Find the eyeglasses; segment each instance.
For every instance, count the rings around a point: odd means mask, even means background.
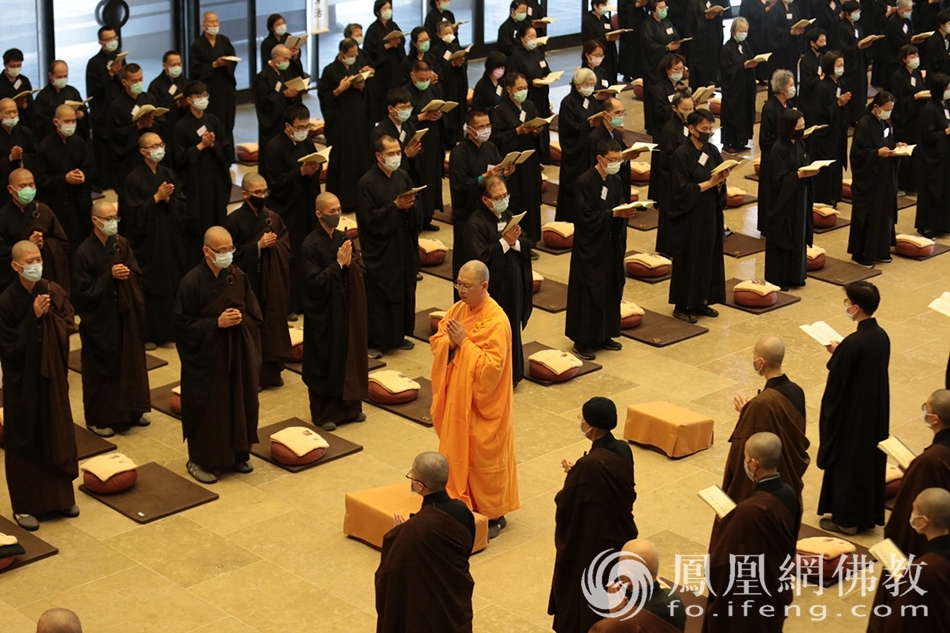
[[[453,287],[457,290],[463,290],[467,291],[471,290],[479,284],[465,284],[458,282],[454,282]]]
[[[248,192],[251,196],[260,197],[268,196],[270,192],[269,193],[269,189],[265,189],[261,190],[253,191],[248,191]]]
[[[216,254],[231,253],[235,253],[236,249],[233,245],[225,249],[217,250],[216,250],[210,247],[211,246],[208,247],[210,251]]]
[[[103,222],[117,221],[117,222],[121,220],[121,217],[118,215],[114,215],[105,217],[99,216],[95,216],[96,218],[97,219]]]
[[[406,478],[413,482],[418,484],[423,487],[428,487],[420,480],[412,477],[412,472],[410,471],[405,475],[405,479]]]
[[[165,143],[159,143],[154,145],[148,146],[144,149],[152,150],[155,149],[163,149],[166,147]]]

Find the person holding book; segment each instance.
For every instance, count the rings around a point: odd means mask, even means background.
[[[676,53],[667,53],[661,60],[658,67],[660,78],[658,82],[652,86],[650,92],[651,98],[649,102],[644,101],[644,108],[650,108],[652,112],[651,118],[653,127],[651,136],[654,143],[658,142],[662,129],[672,116],[672,111],[670,107],[671,98],[677,90],[689,90],[689,86],[683,80],[686,58]]]
[[[935,35],[928,38],[921,44],[921,67],[926,68],[928,76],[938,73],[950,73],[950,44],[947,39],[950,28],[950,11],[941,11],[937,16],[937,25]]]
[[[693,39],[688,44],[688,57],[690,61],[689,85],[692,90],[711,85],[719,85],[719,63],[723,42],[723,19],[726,12],[732,13],[730,3],[725,0],[689,0],[686,6],[686,34]],[[734,32],[736,27],[733,25],[730,29]]]
[[[832,515],[819,521],[823,530],[852,535],[884,524],[884,498],[886,455],[876,447],[889,436],[890,403],[888,370],[890,353],[890,340],[873,316],[880,303],[880,292],[868,281],[856,281],[845,286],[844,312],[857,324],[857,329],[840,343],[831,342],[827,347],[832,356],[827,364],[828,376],[821,404],[817,465],[824,473],[817,511],[819,515]]]
[[[271,57],[254,80],[253,90],[255,111],[258,124],[258,140],[259,148],[264,148],[270,140],[281,133],[283,129],[283,115],[287,108],[302,103],[302,95],[306,92],[298,83],[302,77],[292,66],[292,54],[290,49],[282,44],[277,44],[271,48]],[[263,156],[259,155],[258,171],[263,171],[262,160]],[[287,86],[291,82],[295,86]]]
[[[268,36],[262,40],[260,47],[261,66],[266,67],[273,58],[273,49],[278,45],[286,45],[290,54],[288,69],[293,77],[305,77],[309,80],[309,75],[305,74],[301,57],[301,47],[305,42],[307,36],[303,36],[304,42],[299,42],[291,46],[288,41],[296,42],[300,39],[291,35],[288,31],[286,20],[281,14],[275,13],[268,16],[266,23]],[[345,34],[344,37],[351,37]]]
[[[236,57],[234,46],[228,37],[220,33],[220,23],[218,15],[210,10],[202,14],[202,32],[192,44],[190,54],[190,79],[202,81],[209,89],[209,114],[213,114],[223,126],[224,133],[219,135],[221,141],[226,143],[229,148],[234,149],[233,131],[236,114],[236,84],[235,71],[240,59]]]
[[[550,101],[550,83],[545,80],[551,72],[546,59],[543,46],[538,47],[536,30],[529,22],[525,22],[520,25],[518,30],[519,36],[518,44],[509,55],[507,68],[508,72],[519,72],[527,79],[528,89],[527,100],[534,104],[538,117],[548,117],[552,115]],[[542,164],[550,164],[550,132],[548,126],[544,126],[539,136],[540,152],[539,159]]]
[[[722,97],[722,141],[725,151],[736,153],[748,151],[748,141],[753,138],[753,129],[756,111],[755,107],[756,91],[755,75],[758,62],[754,61],[755,52],[746,41],[749,31],[749,25],[745,18],[739,17],[732,21],[730,39],[721,49],[719,56],[719,73],[721,77]]]
[[[370,106],[370,120],[380,120],[385,114],[384,98],[389,89],[400,85],[396,80],[398,70],[402,61],[406,56],[404,35],[399,26],[393,19],[393,7],[390,0],[375,0],[373,10],[377,18],[366,30],[364,48],[376,72],[375,77],[378,83],[374,92],[376,99]]]
[[[658,212],[658,222],[655,249],[657,253],[670,257],[673,251],[674,238],[670,221],[671,197],[669,181],[673,153],[683,143],[688,141],[689,131],[687,124],[688,117],[694,110],[694,103],[689,92],[685,90],[674,93],[670,106],[673,110],[673,115],[664,127],[660,136],[657,151],[651,159],[650,190],[651,198],[657,202]]]
[[[769,60],[770,67],[774,70],[782,69],[794,72],[803,47],[802,36],[804,32],[804,26],[798,25],[802,18],[802,9],[797,2],[790,0],[780,0],[773,4],[767,15],[766,22],[769,44],[768,50],[774,53]]]
[[[918,196],[915,221],[915,227],[920,235],[930,238],[937,234],[950,234],[950,180],[946,176],[950,171],[950,111],[946,103],[950,96],[950,75],[942,73],[928,74],[926,83],[931,96],[925,103],[920,117],[917,122],[920,136],[920,171],[918,175]]]
[[[19,48],[10,48],[4,52],[2,57],[3,65],[3,71],[0,75],[0,98],[14,98],[18,107],[19,117],[23,125],[31,128],[35,127],[33,119],[34,115],[34,103],[32,83],[28,77],[21,72],[24,60],[24,54]]]
[[[942,488],[950,490],[950,390],[942,389],[932,393],[921,407],[921,415],[924,423],[933,434],[932,443],[907,466],[903,466],[904,473],[890,516],[884,529],[885,538],[890,538],[905,555],[921,556],[927,552],[926,538],[910,525],[914,513],[912,506],[918,494],[926,488]]]
[[[609,9],[607,0],[590,0],[590,10],[583,13],[581,24],[582,42],[596,41],[600,44],[604,52],[604,57],[601,66],[610,85],[617,81],[617,42],[620,36],[608,34],[612,30],[611,19],[607,14]]]
[[[506,56],[510,56],[519,44],[519,28],[521,24],[524,24],[528,15],[528,7],[525,0],[512,0],[509,7],[510,13],[509,17],[499,26],[496,41],[497,50]],[[528,24],[532,24],[529,20]]]
[[[899,53],[902,47],[910,43],[915,32],[911,17],[913,10],[914,0],[896,0],[896,9],[892,12],[888,12],[884,29],[885,39],[882,43],[882,47],[877,61],[881,61],[880,89],[891,90],[891,83],[894,73],[899,68]]]
[[[861,4],[855,0],[847,0],[843,3],[842,12],[843,16],[837,27],[835,37],[837,48],[844,55],[844,72],[842,79],[847,89],[851,93],[853,98],[848,104],[846,119],[847,124],[853,126],[865,113],[865,106],[868,92],[867,55],[866,50],[872,46],[872,42],[861,42],[865,37],[865,31],[859,20],[861,16]]]
[[[467,51],[459,44],[452,22],[444,20],[437,24],[432,46],[437,58],[444,60],[441,78],[444,99],[456,102],[458,106],[443,116],[445,127],[443,138],[443,147],[449,151],[465,136],[464,127],[469,89]]]
[[[602,112],[602,102],[595,97],[594,93],[597,88],[595,72],[588,68],[579,68],[574,73],[570,91],[561,102],[559,110],[559,127],[558,134],[562,154],[559,177],[559,183],[556,210],[556,220],[572,222],[575,214],[573,202],[577,179],[590,167],[588,140],[592,130],[600,124],[600,118],[596,116]]]
[[[427,129],[426,135],[421,138],[421,150],[414,161],[422,184],[427,186],[419,195],[423,211],[422,231],[438,232],[441,228],[433,223],[433,218],[436,211],[443,212],[442,185],[445,155],[442,139],[445,125],[442,114],[458,107],[447,104],[437,107],[433,102],[442,102],[444,95],[441,84],[432,83],[436,74],[433,67],[425,60],[416,60],[413,65],[409,83],[403,86],[410,96],[418,130]]]
[[[761,160],[760,165],[760,180],[762,174],[767,174],[771,150],[778,138],[779,122],[784,111],[791,106],[790,100],[795,98],[797,92],[794,75],[790,71],[780,69],[772,73],[770,83],[771,95],[766,101],[762,110],[762,118],[758,140]],[[771,203],[768,197],[768,187],[759,187],[759,201],[757,217],[757,230],[764,235],[766,234],[767,211],[771,208]]]
[[[682,37],[668,17],[669,8],[666,0],[649,0],[647,5],[651,18],[644,20],[640,35],[640,55],[643,67],[643,103],[647,105],[652,104],[651,93],[654,85],[658,83],[662,77],[660,62],[667,53],[679,51],[681,44],[678,40]],[[644,107],[644,125],[648,134],[654,134],[657,129],[662,129],[662,124],[654,121],[652,107]]]
[[[909,145],[917,145],[920,141],[918,122],[927,99],[925,82],[920,67],[922,59],[917,47],[913,45],[905,45],[900,52],[901,65],[892,78],[892,91],[895,101],[894,113],[892,117],[895,139]],[[917,193],[917,177],[919,173],[922,153],[915,152],[911,156],[898,159],[898,196]]]
[[[814,120],[808,121],[808,126],[821,125],[828,126],[817,130],[810,135],[807,148],[812,160],[827,160],[832,159],[836,162],[820,172],[814,179],[814,201],[836,207],[842,196],[842,172],[847,165],[848,155],[847,147],[849,118],[848,104],[853,99],[863,100],[862,96],[851,92],[841,78],[845,72],[844,59],[839,52],[827,52],[821,57],[822,80],[816,84],[810,103],[814,113]]]

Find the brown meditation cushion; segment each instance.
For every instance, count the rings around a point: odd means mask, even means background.
[[[420,266],[427,267],[440,265],[445,262],[447,251],[435,251],[427,253],[419,249]]]
[[[628,329],[639,326],[643,319],[643,315],[634,314],[626,318],[622,318],[620,324],[622,329]]]
[[[539,292],[541,288],[543,279],[534,279],[532,289],[533,295]],[[2,427],[0,427],[0,439],[2,439]]]
[[[734,300],[736,304],[748,307],[759,308],[773,306],[776,302],[778,293],[774,291],[764,295],[751,291],[736,289],[734,292]]]
[[[259,157],[259,145],[256,143],[242,143],[237,145],[237,150],[236,154],[239,162],[247,164],[257,164]]]
[[[115,474],[104,482],[95,475],[87,471],[83,471],[83,484],[91,491],[98,494],[108,495],[121,493],[132,487],[137,482],[137,470],[131,470]]]
[[[562,159],[562,152],[561,147],[559,142],[555,141],[550,141],[550,152],[551,160],[552,164],[559,165]]]
[[[631,182],[635,182],[648,183],[650,180],[651,168],[650,163],[639,161],[631,161],[630,165],[631,169]]]
[[[434,335],[438,330],[439,325],[441,321],[446,315],[446,311],[434,311],[429,314],[430,329]]]
[[[279,442],[271,441],[271,454],[274,460],[282,464],[292,466],[311,464],[322,458],[327,449],[325,448],[316,448],[302,456],[298,456],[291,450]]]
[[[560,374],[556,373],[542,364],[538,362],[529,359],[529,371],[532,377],[541,380],[556,382],[563,382],[571,379],[576,376],[581,367],[574,367]]]
[[[671,272],[671,265],[664,265],[651,268],[638,261],[630,261],[626,263],[626,269],[629,274],[635,277],[644,278],[653,278],[665,276]]]
[[[758,175],[760,174],[761,166],[761,160],[760,158],[756,158],[753,162],[754,173]]]
[[[409,402],[417,399],[419,390],[411,389],[398,393],[392,393],[377,383],[370,381],[368,387],[368,397],[371,402],[382,404],[399,404]]]
[[[573,234],[566,236],[550,228],[542,227],[542,240],[549,248],[556,249],[570,249],[573,245]]]
[[[295,363],[301,363],[303,359],[303,343],[298,343],[300,344],[293,345],[291,349],[291,361]]]
[[[181,416],[182,410],[181,398],[180,394],[173,392],[171,396],[170,405],[173,412]]]
[[[639,100],[643,100],[643,79],[635,79],[633,82],[633,90],[635,98]]]
[[[842,182],[842,198],[846,200],[851,200],[852,196],[852,183],[850,179],[844,179]]]
[[[715,115],[719,116],[721,113],[721,99],[716,97],[708,99],[708,107],[710,112]]]
[[[902,479],[896,479],[885,484],[885,499],[891,499],[896,497],[901,487]]]
[[[809,271],[813,271],[822,269],[826,263],[826,257],[823,252],[814,258],[810,258],[806,259],[806,269]]]
[[[727,197],[727,207],[731,208],[741,206],[745,198],[745,192],[741,190],[728,190]]]
[[[849,559],[851,555],[846,553],[832,559],[826,559],[820,556],[816,555],[797,552],[797,562],[799,566],[799,573],[807,577],[818,577],[816,566],[820,564],[822,568],[822,578],[833,578],[841,574],[842,571],[847,571],[850,566]]]
[[[12,564],[16,558],[16,556],[10,556],[8,557],[0,558],[0,571],[6,568]]]
[[[926,246],[921,246],[912,242],[897,240],[896,243],[896,250],[898,254],[908,257],[925,257],[933,254],[934,248],[934,244],[930,244]]]
[[[816,211],[813,211],[813,220],[815,228],[831,228],[837,223],[837,214],[822,215]]]

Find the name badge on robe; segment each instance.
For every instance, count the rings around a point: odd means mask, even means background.
[[[841,95],[841,89],[840,87],[836,89],[836,98],[839,99],[840,99]]]
[[[169,88],[168,90],[168,94],[170,95],[174,95],[176,94],[178,90],[178,86],[176,84],[172,84]]]
[[[13,85],[14,89],[18,89],[20,88],[22,84],[22,80],[18,78],[14,83]]]
[[[280,81],[277,81],[274,88],[275,92],[280,92],[280,91],[282,84]]]
[[[134,118],[138,112],[139,111],[139,107],[138,105],[134,105],[131,111],[131,116]]]
[[[738,50],[740,54],[744,55],[744,51],[742,46],[740,43],[738,46]]]
[[[607,79],[602,79],[601,82],[603,86],[608,87],[609,87],[609,83]]]
[[[539,62],[539,66],[542,68],[547,68],[547,63],[544,59]]]
[[[833,0],[829,2],[829,8],[834,11],[836,8],[836,4]]]
[[[586,110],[589,106],[589,99],[585,98],[583,101],[583,103],[582,107]]]
[[[916,87],[917,84],[916,79],[915,77],[911,77],[910,84],[911,82],[911,86]]]
[[[526,112],[523,110],[521,110],[519,115],[519,119],[522,123],[525,122],[526,118]]]
[[[529,6],[527,9],[527,14],[530,16],[534,15],[533,14],[533,8]]]
[[[196,132],[197,136],[201,137],[208,132],[208,131],[205,125],[202,125]]]
[[[698,160],[698,162],[701,166],[705,166],[707,164],[709,157],[709,155],[704,152],[700,156]]]
[[[909,27],[907,23],[903,24],[902,29],[903,33],[907,34],[908,32]]]
[[[514,31],[513,29],[513,37],[517,38],[518,32],[516,28]]]
[[[503,92],[503,88],[502,85],[499,84],[496,88],[496,92],[495,90],[497,96],[501,96]]]
[[[944,111],[945,118],[950,119],[950,110],[949,110],[945,108]]]
[[[404,142],[406,137],[406,133],[405,130],[401,130],[399,136],[399,140],[400,142]]]
[[[669,35],[673,35],[674,34],[674,30],[672,27],[668,27],[665,32]]]
[[[603,185],[601,193],[601,199],[603,200],[607,200],[608,195],[609,191],[607,187]]]
[[[451,57],[452,56],[452,52],[447,50],[444,55],[444,60],[448,61]]]
[[[793,20],[793,14],[791,13],[786,13],[786,19],[789,20]]]
[[[859,30],[856,28],[855,27],[854,34],[856,39],[861,39],[860,37]]]
[[[611,26],[609,23],[604,23],[603,25],[606,30],[609,30]]]
[[[683,129],[683,133],[684,137],[688,137],[689,136],[689,132],[688,128],[684,127]]]
[[[711,2],[707,1],[705,4],[705,5],[707,9],[711,8]]]
[[[885,139],[889,137],[890,131],[890,127],[888,126],[884,126],[883,131],[883,136]]]
[[[499,221],[497,224],[497,230],[500,234],[503,231],[507,224],[505,221]]]

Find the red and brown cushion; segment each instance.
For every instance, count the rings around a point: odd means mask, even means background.
[[[546,349],[533,354],[528,358],[530,375],[536,379],[554,382],[563,382],[575,377],[584,363],[572,354],[552,349]]]
[[[621,329],[628,329],[639,326],[644,318],[645,311],[636,304],[625,300],[621,302],[620,308],[621,322],[620,320]]]
[[[818,578],[820,572],[821,578],[828,579],[835,578],[848,571],[851,565],[849,561],[852,555],[848,554],[843,554],[838,557],[830,559],[826,559],[820,556],[798,552],[796,561],[799,567],[799,572],[802,576],[810,578]],[[818,571],[818,566],[821,566],[821,572]]]
[[[753,161],[753,166],[754,172],[756,175],[760,175],[761,165],[761,158],[755,158]]]
[[[736,285],[733,292],[733,296],[735,303],[742,306],[755,308],[770,307],[776,303],[778,296],[779,287],[764,281],[754,280],[747,280]]]
[[[3,441],[4,435],[4,426],[3,407],[0,407],[0,443],[4,442]]]
[[[101,480],[96,476],[89,472],[84,472],[83,477],[83,483],[89,490],[98,494],[108,495],[121,493],[132,487],[137,482],[137,471],[133,470],[117,474],[104,481]]]
[[[709,111],[713,114],[719,116],[721,113],[722,103],[721,98],[717,97],[710,97],[707,102]]]
[[[369,382],[368,397],[371,402],[382,404],[400,404],[416,400],[421,385],[395,370],[383,370],[369,374]]]
[[[727,207],[737,207],[742,205],[747,194],[746,190],[736,187],[727,187]]]
[[[643,84],[643,80],[639,78],[633,81],[632,85],[635,98],[642,101],[644,93]]]
[[[631,186],[630,194],[629,199],[630,202],[635,202],[639,201],[639,190],[633,186]]]
[[[852,200],[852,179],[842,179],[842,198],[846,200]]]
[[[533,270],[532,271],[532,279],[533,285],[532,287],[533,293],[538,293],[541,289],[544,278],[541,274]]]
[[[650,163],[639,161],[630,161],[631,177],[631,182],[637,182],[646,183],[650,181],[651,167]]]
[[[173,412],[177,414],[177,415],[181,415],[182,411],[181,395],[180,386],[177,386],[171,389],[172,392],[170,402],[170,406]]]
[[[896,249],[899,254],[908,257],[926,257],[932,255],[934,251],[935,241],[919,236],[900,234],[896,236]]]
[[[816,246],[806,248],[806,269],[809,271],[820,270],[826,265],[826,253],[824,249]]]
[[[438,328],[441,321],[446,315],[446,311],[434,311],[429,314],[429,319],[431,332],[434,334],[438,331]]]
[[[239,143],[237,146],[237,153],[236,151],[238,162],[244,164],[257,164],[259,157],[259,143]]]
[[[302,329],[290,327],[289,332],[291,344],[291,361],[297,363],[302,362],[303,358],[303,351],[304,333]]]
[[[549,143],[550,149],[551,163],[557,165],[561,164],[562,154],[561,146],[559,141],[553,140]]]
[[[125,491],[132,487],[137,481],[137,467],[128,457],[120,453],[111,453],[90,459],[81,466],[83,473],[83,483],[90,491],[100,494],[117,494]]]
[[[435,266],[442,264],[446,259],[448,247],[438,239],[419,238],[418,243],[420,265],[424,267]]]
[[[662,277],[670,273],[672,264],[671,260],[656,254],[646,253],[639,253],[625,257],[624,261],[627,273],[635,277],[644,278],[653,278]]]
[[[341,215],[339,224],[337,229],[345,233],[348,238],[352,240],[358,238],[358,228],[356,219]]]
[[[837,221],[838,211],[831,206],[819,203],[813,205],[813,220],[815,228],[829,228],[834,227]]]
[[[274,460],[282,464],[293,466],[310,464],[322,458],[329,446],[326,440],[314,430],[298,426],[286,428],[270,436],[271,444],[271,453]]]
[[[311,139],[325,133],[325,123],[323,119],[310,118],[310,125],[309,136]]]
[[[573,223],[556,221],[544,224],[541,228],[542,232],[542,240],[549,248],[558,249],[568,249],[573,247],[574,226]]]

